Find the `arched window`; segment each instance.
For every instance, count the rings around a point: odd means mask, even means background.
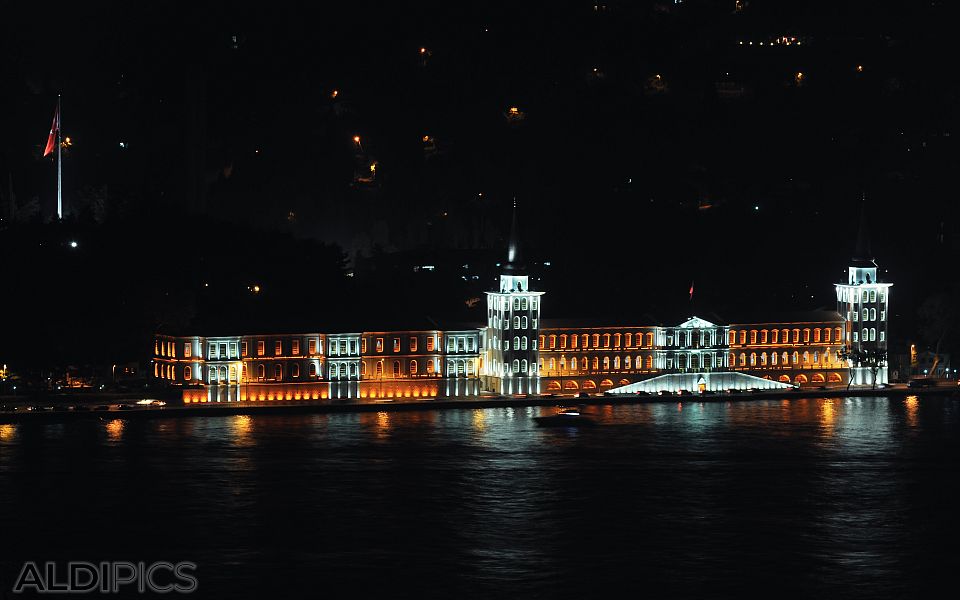
[[[277,381],[282,380],[283,371],[282,366],[282,365],[277,364],[279,365],[275,365],[274,372],[274,379],[279,380]]]
[[[730,352],[728,356],[728,366],[732,366],[730,367],[736,366],[736,355],[734,352]]]
[[[810,341],[810,329],[806,327],[803,331],[803,342],[805,343],[809,343]]]
[[[609,333],[605,333],[604,335],[603,333],[603,344],[604,348],[608,348],[610,347],[610,343],[611,337]]]
[[[678,369],[685,369],[687,366],[687,358],[685,354],[681,353],[677,355],[677,365]]]
[[[520,348],[520,340],[519,336],[515,336],[513,339],[513,349],[515,350],[519,350]]]
[[[565,371],[567,367],[567,362],[565,357],[561,357],[560,361],[559,362],[560,369],[561,371]]]
[[[554,349],[556,347],[557,337],[556,335],[551,334],[549,337],[549,347],[550,349]]]
[[[519,329],[520,327],[521,321],[519,316],[515,316],[513,320],[513,325],[514,329]]]
[[[767,364],[767,354],[768,353],[764,352],[760,354],[760,362],[761,366],[766,366]]]
[[[514,310],[520,310],[520,299],[518,298],[514,298],[513,303]]]
[[[184,373],[183,375],[185,380],[189,380],[192,379],[192,369],[190,366],[186,366],[185,368],[184,366]]]
[[[739,358],[739,366],[746,366],[746,354],[744,353],[740,353]]]
[[[798,364],[799,360],[799,353],[795,350],[792,355],[792,364]]]
[[[521,349],[526,350],[528,349],[528,337],[524,335],[521,339]]]
[[[556,366],[556,362],[554,358],[550,358],[549,363],[549,370],[551,371],[555,370]]]
[[[824,328],[823,333],[824,331],[824,341],[826,342],[830,342],[831,340],[831,331],[833,331],[829,328]]]
[[[582,357],[581,360],[581,370],[587,371],[588,367],[588,358],[586,357]]]
[[[809,364],[810,360],[810,357],[809,352],[805,351],[802,356],[803,360],[803,364]]]
[[[598,334],[593,334],[593,340],[592,338],[593,348],[599,348],[600,346],[600,335]]]
[[[781,357],[782,359],[782,363],[785,367],[789,362],[789,357],[787,352],[783,352]]]
[[[581,347],[585,349],[589,347],[589,338],[588,334],[582,334],[581,337]]]
[[[747,331],[745,330],[741,330],[740,332],[739,338],[739,342],[742,346],[746,344],[747,336]]]
[[[819,362],[819,352],[817,351],[815,351],[813,355],[813,362],[814,364],[818,364]]]
[[[645,361],[646,369],[652,369],[653,367],[653,356],[651,355],[647,355]]]
[[[521,360],[521,372],[526,374],[528,366],[528,363],[526,359]]]
[[[308,375],[311,377],[315,377],[317,373],[317,368],[315,363],[310,363],[308,369]]]
[[[624,337],[625,337],[625,339],[624,343],[625,347],[629,347],[632,346],[632,333],[626,333]]]
[[[734,330],[730,330],[729,333],[729,342],[728,340],[729,345],[735,345],[737,337],[736,336],[736,331]]]
[[[870,320],[875,322],[877,313],[875,308],[871,308],[870,311]]]
[[[757,330],[750,330],[750,343],[753,344],[757,344],[758,334]]]
[[[870,331],[870,341],[876,341],[876,328],[871,328]]]
[[[616,371],[620,369],[620,357],[615,355],[613,363],[613,367]]]
[[[526,329],[528,326],[528,320],[527,316],[523,316],[521,319],[521,328]]]
[[[595,355],[592,359],[592,369],[595,371],[599,370],[599,358]]]
[[[571,344],[571,348],[577,348],[578,346],[578,342],[579,338],[576,334],[572,334],[570,337]]]
[[[401,374],[401,364],[399,360],[395,360],[394,362],[393,360],[393,377],[395,378],[399,378]]]
[[[296,378],[300,377],[300,369],[299,364],[295,363],[291,366],[291,377]],[[232,372],[231,375],[232,377]]]
[[[603,359],[603,370],[605,371],[609,371],[610,367],[610,359],[607,355]]]
[[[750,366],[756,366],[756,363],[757,357],[756,353],[751,353],[750,356]]]
[[[259,364],[257,368],[257,373],[258,379],[262,380],[265,379],[265,367],[263,364]]]
[[[576,357],[571,357],[570,362],[570,366],[571,370],[577,370],[578,363]]]
[[[624,367],[627,371],[632,369],[632,360],[630,355],[628,355],[624,357]]]
[[[853,338],[853,342],[855,342],[855,343],[859,341],[859,335],[858,331],[854,331],[852,332]]]
[[[523,297],[521,303],[521,310],[527,310],[528,308],[528,301],[526,297]]]
[[[819,343],[821,340],[821,332],[820,328],[816,328],[813,330],[814,340],[815,343]]]
[[[514,373],[518,373],[519,371],[519,366],[520,364],[518,359],[514,359],[512,365],[513,369],[512,372]]]
[[[781,343],[786,344],[790,342],[789,331],[788,329],[783,329],[781,333]]]
[[[567,338],[568,338],[567,334],[561,334],[560,337],[560,347],[564,349],[567,347]]]
[[[418,370],[418,364],[416,360],[411,360],[409,364],[410,374],[413,375],[417,374]]]
[[[777,344],[779,339],[779,331],[775,329],[771,331],[772,335],[772,338],[771,343],[773,344]]]
[[[776,352],[772,352],[774,353],[771,353],[771,362],[772,366],[776,366],[778,361],[778,356]]]
[[[867,321],[869,318],[869,311],[867,308],[863,308],[865,309],[862,309],[861,318],[862,321]]]
[[[652,347],[654,344],[654,335],[651,331],[646,334],[646,339],[647,347]]]
[[[375,374],[376,378],[382,378],[383,376],[383,361],[381,360],[376,362],[375,370]]]

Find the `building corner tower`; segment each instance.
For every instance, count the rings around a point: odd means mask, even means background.
[[[539,350],[540,312],[543,292],[532,291],[529,286],[529,279],[521,255],[517,210],[514,203],[507,259],[499,278],[497,291],[487,292],[487,310],[486,343],[484,365],[484,389],[499,394],[540,394]]]
[[[844,344],[847,363],[850,375],[850,383],[858,385],[888,384],[888,326],[891,283],[880,283],[877,278],[877,266],[871,252],[866,222],[866,202],[864,198],[861,208],[860,222],[855,253],[848,270],[846,283],[836,284],[837,310],[844,322]]]

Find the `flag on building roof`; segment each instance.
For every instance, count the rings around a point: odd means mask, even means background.
[[[46,144],[43,155],[45,157],[52,153],[56,148],[58,135],[60,126],[59,119],[59,103],[58,103]]]

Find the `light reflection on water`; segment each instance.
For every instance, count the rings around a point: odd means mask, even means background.
[[[954,470],[960,451],[956,399],[904,397],[703,402],[693,400],[585,408],[599,423],[594,428],[537,428],[531,418],[555,410],[535,407],[310,415],[251,415],[179,419],[82,421],[61,425],[0,425],[0,530],[19,543],[4,550],[3,568],[29,555],[91,559],[132,555],[154,560],[187,558],[204,565],[204,584],[213,597],[272,597],[279,590],[310,594],[319,578],[330,593],[481,597],[506,591],[513,596],[584,597],[624,590],[655,597],[735,595],[759,588],[778,589],[787,584],[797,595],[863,597],[921,595],[957,557],[933,549],[960,534],[952,500],[959,492]],[[122,521],[107,537],[90,535],[91,525]]]

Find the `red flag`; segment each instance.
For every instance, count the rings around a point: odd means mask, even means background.
[[[43,155],[45,157],[50,154],[56,149],[57,139],[60,127],[59,120],[59,104],[58,104],[53,120],[51,128]]]
[[[694,283],[692,280],[689,290],[689,298],[692,302],[692,298],[694,293]]]

